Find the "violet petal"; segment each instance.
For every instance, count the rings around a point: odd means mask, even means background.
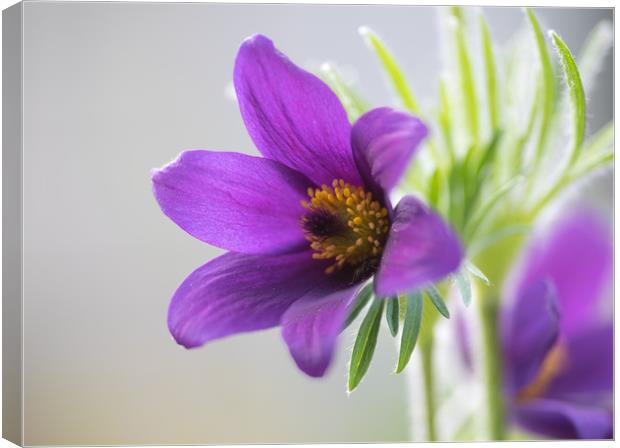
[[[367,185],[378,184],[384,191],[389,192],[400,180],[408,166],[410,161],[428,132],[426,127],[417,117],[386,107],[371,110],[360,117],[353,126],[352,133],[352,145],[356,163]]]
[[[563,342],[566,353],[566,364],[562,372],[554,379],[545,393],[545,397],[569,400],[582,403],[604,400],[610,398],[613,390],[613,326],[610,322],[605,324],[587,329]]]
[[[273,253],[290,251],[307,245],[299,222],[304,210],[300,202],[306,195],[310,181],[302,175],[275,161],[234,153],[195,150],[183,152],[178,159],[153,174],[153,188],[155,196],[165,214],[191,235],[205,242],[225,249],[246,253]]]
[[[457,236],[441,217],[428,208],[419,200],[411,196],[406,196],[400,201],[395,210],[394,219],[378,272],[375,278],[375,290],[379,296],[385,296],[402,293],[421,288],[457,270],[463,257],[463,251]]]
[[[505,365],[506,387],[513,394],[517,393],[533,381],[550,350],[558,339],[560,319],[556,297],[552,285],[547,281],[541,280],[531,284],[528,288],[522,290],[511,307],[506,310],[502,317],[502,342]]]
[[[524,263],[524,270],[519,285],[526,285],[541,278],[551,279],[556,291],[562,316],[561,330],[564,335],[588,326],[598,318],[597,313],[599,300],[609,282],[612,263],[612,247],[606,233],[596,218],[583,212],[575,212],[574,214],[563,219],[546,235],[535,239],[529,244]]]
[[[168,313],[168,324],[170,331],[177,342],[187,348],[197,347],[209,341],[232,334],[269,328],[279,324],[283,314],[290,305],[313,289],[322,284],[325,275],[323,271],[324,265],[311,258],[311,253],[308,251],[284,255],[273,256],[251,255],[230,252],[212,260],[196,270],[185,279],[173,296]]]
[[[516,407],[515,418],[521,426],[535,433],[545,435],[552,438],[573,439],[608,439],[613,437],[613,416],[610,410],[598,407],[581,406],[563,401],[538,399]]]
[[[285,313],[282,320],[282,335],[289,347],[290,352],[300,369],[309,375],[315,377],[323,376],[331,361],[338,336],[341,332],[350,307],[360,285],[332,292],[325,292],[325,290],[314,290],[293,304]]]
[[[354,162],[350,142],[351,127],[344,109],[338,98],[323,81],[297,66],[275,48],[271,40],[261,35],[256,35],[245,40],[241,46],[237,55],[234,72],[234,81],[241,113],[248,131],[259,151],[267,157],[278,161],[305,174],[318,185],[325,184],[330,185],[334,179],[342,179],[354,185],[362,185]]]

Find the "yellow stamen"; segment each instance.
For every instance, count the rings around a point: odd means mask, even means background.
[[[306,231],[306,238],[310,243],[310,247],[316,252],[312,255],[314,259],[325,260],[329,259],[335,262],[325,270],[326,274],[331,274],[345,265],[356,267],[369,260],[377,260],[382,252],[389,230],[388,212],[379,201],[373,199],[372,192],[366,192],[363,188],[351,185],[340,179],[334,179],[329,187],[325,184],[318,188],[307,188],[310,201],[301,201],[302,206],[310,212],[303,217],[301,223]],[[334,234],[324,234],[316,235],[309,231],[307,225],[312,215],[320,212],[332,217],[343,226]]]

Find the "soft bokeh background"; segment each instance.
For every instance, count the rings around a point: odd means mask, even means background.
[[[358,25],[368,25],[381,34],[402,62],[419,96],[432,101],[440,68],[439,41],[434,7],[375,6],[82,3],[27,2],[24,7],[24,194],[25,444],[157,444],[284,442],[402,441],[411,438],[404,378],[392,374],[397,350],[383,328],[374,363],[362,386],[349,397],[345,392],[346,366],[352,340],[347,332],[328,377],[317,381],[301,375],[290,358],[277,330],[233,337],[189,352],[176,345],[167,332],[165,317],[170,295],[189,272],[221,252],[182,232],[161,213],[150,191],[150,170],[171,160],[184,148],[207,148],[255,153],[234,103],[228,94],[235,53],[242,39],[256,32],[267,34],[294,60],[311,68],[326,60],[338,62],[374,104],[393,103],[379,68],[357,33]],[[573,50],[579,50],[588,31],[602,18],[614,20],[610,9],[540,9],[535,11],[546,26],[557,30]],[[612,117],[612,71],[609,57],[589,104],[590,128],[596,129]],[[524,22],[519,8],[485,8],[493,35],[501,44]],[[590,186],[603,210],[609,206],[610,174]]]

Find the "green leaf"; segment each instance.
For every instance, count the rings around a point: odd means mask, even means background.
[[[496,70],[492,42],[489,30],[488,25],[483,15],[480,15],[480,23],[482,38],[482,44],[484,57],[486,77],[487,96],[487,100],[489,112],[489,122],[493,130],[498,129],[499,119],[499,114],[497,96]]]
[[[600,129],[585,142],[581,151],[582,155],[578,160],[569,176],[572,181],[613,160],[614,146],[614,122],[612,121]]]
[[[431,176],[428,195],[428,202],[434,209],[438,209],[438,205],[440,196],[441,186],[441,175],[440,170],[437,166],[434,171],[432,176]]]
[[[490,141],[485,148],[479,164],[477,169],[476,178],[486,177],[487,172],[494,159],[501,140],[502,134],[502,130],[496,130],[493,135]]]
[[[450,314],[448,309],[443,298],[437,289],[433,286],[429,287],[431,288],[426,289],[426,292],[431,301],[440,314],[447,318],[450,318]]]
[[[562,39],[555,33],[555,32],[551,31],[549,34],[557,51],[569,91],[572,116],[572,143],[570,160],[569,165],[573,163],[578,155],[585,135],[586,111],[585,95],[578,68],[569,49]]]
[[[608,152],[601,153],[597,155],[597,157],[590,158],[587,163],[582,165],[569,176],[566,178],[568,179],[566,183],[562,184],[562,188],[563,187],[584,176],[589,174],[599,168],[603,166],[611,163],[614,159],[614,155],[613,148],[610,148]]]
[[[418,292],[410,294],[407,300],[407,308],[403,325],[403,329],[401,339],[400,350],[396,373],[402,372],[407,365],[410,359],[416,344],[420,330],[423,308],[422,294]]]
[[[501,131],[497,130],[493,135],[490,142],[484,147],[479,161],[474,162],[466,158],[467,163],[465,167],[465,184],[467,193],[466,200],[468,207],[466,211],[465,218],[467,220],[477,204],[480,197],[481,190],[484,185],[490,171],[492,172],[492,167],[502,135]],[[471,151],[468,156],[473,153]]]
[[[345,322],[344,328],[347,328],[357,317],[362,310],[366,305],[371,298],[373,294],[373,282],[369,282],[359,291],[357,296],[354,300],[352,308]]]
[[[469,261],[465,261],[465,268],[476,277],[481,280],[488,286],[491,284],[489,280],[486,276],[479,268]]]
[[[541,93],[542,109],[542,115],[537,146],[535,163],[537,163],[543,151],[553,114],[555,98],[555,81],[550,57],[547,49],[546,42],[537,19],[531,9],[526,8],[526,13],[529,19],[534,35],[542,70],[542,89]]]
[[[387,299],[386,313],[386,317],[388,325],[391,335],[395,337],[397,335],[399,328],[399,300],[397,296]]]
[[[448,153],[453,164],[456,157],[453,140],[452,131],[452,106],[450,102],[450,98],[448,93],[448,89],[446,79],[442,78],[439,85],[440,105],[440,109],[438,115],[438,122],[440,126]]]
[[[455,274],[454,273],[454,278],[460,291],[463,302],[466,306],[470,306],[472,296],[470,280],[466,272],[461,271]]]
[[[593,135],[588,138],[584,145],[582,150],[584,154],[591,153],[596,153],[601,152],[613,146],[614,140],[614,122],[610,121]]]
[[[369,28],[364,26],[359,28],[359,33],[365,40],[368,45],[375,53],[378,57],[392,85],[405,108],[414,113],[419,114],[420,111],[414,96],[409,87],[405,77],[402,71],[391,53],[376,33]]]
[[[384,306],[384,299],[375,299],[372,304],[359,329],[352,353],[349,369],[348,386],[348,390],[352,391],[357,387],[369,368],[374,352],[376,345],[379,328]]]
[[[525,178],[520,175],[511,179],[503,185],[499,187],[487,201],[483,204],[479,208],[472,217],[467,224],[466,231],[466,240],[470,240],[474,236],[485,219],[488,219],[489,215],[496,205],[500,203],[500,200],[513,191],[514,187],[521,182]]]
[[[344,80],[336,68],[330,64],[326,63],[321,66],[321,71],[323,75],[324,79],[336,94],[342,103],[346,111],[351,122],[353,122],[367,110],[368,108],[364,101],[359,96]]]
[[[478,145],[479,137],[479,121],[476,90],[473,70],[467,46],[467,40],[464,28],[464,17],[461,9],[454,7],[452,10],[452,14],[455,19],[455,28],[454,37],[460,74],[461,89],[463,94],[464,114],[470,136],[472,140],[471,143],[474,148]]]

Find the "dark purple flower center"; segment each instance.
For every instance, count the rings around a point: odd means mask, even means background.
[[[332,260],[332,264],[324,271],[329,275],[337,270],[352,269],[354,280],[360,280],[373,274],[378,267],[380,259],[388,234],[390,226],[387,209],[377,200],[373,200],[371,192],[367,192],[362,188],[348,184],[341,179],[333,180],[331,187],[324,185],[320,188],[308,188],[309,202],[302,200],[302,204],[308,211],[301,219],[301,225],[314,253],[312,258]]]

